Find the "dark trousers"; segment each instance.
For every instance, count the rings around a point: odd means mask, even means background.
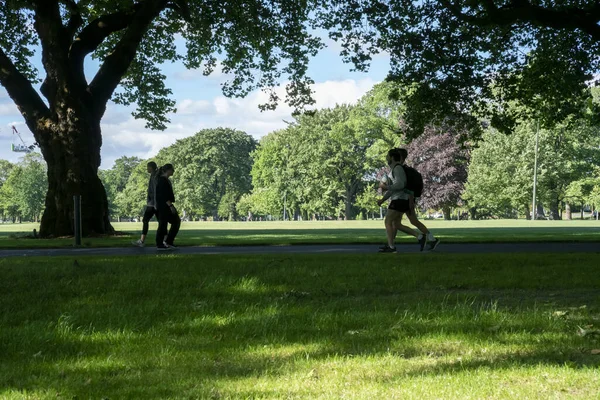
[[[154,207],[150,206],[147,206],[144,213],[142,223],[143,221],[143,228],[142,233],[143,235],[147,235],[149,228],[149,222],[151,218],[155,215],[157,215],[157,220],[158,218],[157,211]]]
[[[172,245],[179,230],[181,222],[181,220],[177,214],[172,212],[169,208],[159,210],[158,215],[158,219],[159,223],[156,236],[156,242],[157,246],[162,246],[163,242],[164,236],[167,235],[166,244]],[[168,224],[171,224],[170,228],[167,233]]]

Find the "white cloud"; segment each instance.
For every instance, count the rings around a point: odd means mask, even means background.
[[[258,139],[275,130],[284,128],[288,125],[284,121],[292,121],[292,108],[282,103],[273,111],[260,112],[258,105],[268,100],[268,94],[261,91],[256,91],[243,98],[229,98],[219,95],[207,100],[199,100],[190,98],[180,100],[177,105],[178,113],[170,115],[172,121],[165,132],[146,129],[144,120],[135,120],[130,114],[130,108],[109,103],[101,125],[103,134],[102,161],[101,169],[111,168],[115,160],[123,155],[136,156],[145,159],[154,157],[160,149],[171,145],[178,139],[191,136],[203,128],[227,127],[244,131]],[[337,104],[353,104],[377,82],[369,78],[357,80],[327,81],[312,85],[317,108],[333,107]],[[14,160],[19,156],[10,152],[9,141],[13,139],[9,129],[13,123],[6,118],[1,118],[1,141],[5,141],[0,148],[0,158]],[[16,125],[26,142],[33,142],[33,137],[23,122],[17,122]],[[281,86],[275,89],[281,99],[285,99],[285,87]],[[16,115],[11,120],[18,119]]]
[[[15,104],[11,102],[8,102],[4,103],[0,103],[0,116],[15,116],[20,115],[18,110]]]
[[[197,100],[185,99],[176,105],[178,115],[208,115],[213,114],[216,110],[215,106],[210,102],[206,100]]]
[[[109,103],[102,119],[102,124],[117,124],[122,123],[128,121],[131,117],[131,113],[128,108],[112,103]]]

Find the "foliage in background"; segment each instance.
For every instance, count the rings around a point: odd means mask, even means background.
[[[592,114],[585,113],[586,103],[591,96],[588,81],[600,72],[600,8],[597,1],[546,1],[432,0],[386,1],[358,0],[342,4],[326,15],[330,37],[342,44],[342,55],[356,64],[358,69],[367,69],[373,52],[384,50],[391,56],[391,70],[388,79],[398,82],[408,90],[398,93],[406,107],[405,119],[408,123],[410,139],[416,137],[430,124],[441,125],[451,122],[469,129],[470,134],[480,132],[480,118],[491,120],[492,125],[503,132],[511,132],[520,119],[539,118],[547,129],[573,115],[590,117],[598,121],[598,106]],[[524,107],[507,107],[516,102]]]
[[[450,129],[427,126],[423,134],[407,145],[408,155],[407,163],[417,169],[422,175],[424,183],[423,194],[419,200],[419,205],[425,209],[442,209],[445,219],[450,219],[451,209],[461,204],[461,197],[467,177],[467,169],[470,155],[468,149],[459,142],[460,135]]]
[[[259,204],[265,203],[259,197],[269,197],[277,201],[280,211],[284,205],[305,219],[320,216],[341,217],[352,220],[359,211],[356,207],[356,199],[367,187],[366,177],[372,172],[369,166],[383,163],[382,157],[371,150],[374,144],[381,140],[382,134],[381,125],[365,123],[365,112],[358,106],[339,105],[331,109],[322,109],[310,114],[298,116],[286,129],[275,132],[264,137],[254,155],[253,182],[254,187],[253,198]]]
[[[38,222],[39,219],[44,209],[44,202],[47,186],[46,166],[40,154],[36,153],[30,153],[23,156],[16,165],[4,160],[0,160],[0,167],[3,171],[0,175],[0,208],[3,218],[7,218],[13,221],[22,220]]]
[[[513,209],[528,216],[531,210],[535,151],[535,137],[537,127],[535,123],[520,123],[512,135],[505,135],[492,129],[485,132],[477,148],[473,149],[465,198],[468,202],[469,206],[484,214],[502,216],[509,216]],[[592,192],[598,185],[598,169],[600,165],[600,130],[582,121],[561,124],[552,130],[540,129],[539,136],[537,201],[549,209],[551,217],[555,219],[559,218],[560,203],[593,204]]]
[[[174,165],[175,171],[173,182],[177,207],[192,218],[201,217],[236,219],[237,215],[236,204],[242,196],[251,191],[251,182],[250,173],[252,166],[251,152],[256,148],[256,141],[249,135],[244,132],[227,128],[203,129],[193,136],[179,140],[174,144],[161,150],[155,159],[160,166],[168,162]]]
[[[132,173],[141,163],[145,165],[139,157],[132,157],[122,156],[116,160],[112,168],[108,170],[101,170],[99,175],[104,185],[107,195],[109,206],[109,212],[114,218],[118,219],[122,216],[129,216],[134,215],[130,206],[131,202],[127,192],[125,190]]]

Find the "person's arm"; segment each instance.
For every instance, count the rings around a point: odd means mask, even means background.
[[[388,190],[383,193],[383,196],[380,201],[382,203],[391,197],[392,193],[392,191],[388,189]]]
[[[387,187],[387,192],[398,192],[403,191],[406,186],[407,179],[406,174],[403,167],[398,163],[394,168],[393,175],[396,181]]]
[[[177,213],[173,203],[175,202],[175,198],[172,186],[172,183],[166,177],[168,186],[167,188],[168,192],[167,200],[167,204],[170,208],[173,213]]]

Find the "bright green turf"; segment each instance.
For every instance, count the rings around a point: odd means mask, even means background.
[[[591,354],[600,347],[600,254],[427,255],[345,255],[191,256],[170,255],[141,257],[0,259],[0,399],[220,399],[237,398],[326,399],[499,399],[598,398],[600,383],[600,355]]]
[[[382,221],[356,221],[290,222],[184,222],[178,238],[178,245],[259,245],[357,243],[373,244],[385,242],[385,234]],[[469,221],[435,221],[424,221],[434,233],[446,242],[465,242],[574,241],[600,241],[600,222],[587,220],[583,221],[535,221],[513,220]],[[0,225],[0,248],[64,247],[73,245],[73,238],[36,240],[23,238],[39,226],[32,224],[18,224],[14,225]],[[126,234],[107,238],[84,238],[83,246],[101,247],[130,245],[132,240],[139,238],[142,223],[114,223],[115,229]],[[157,223],[151,223],[149,243],[153,242]],[[407,242],[413,239],[399,233],[399,242]]]

